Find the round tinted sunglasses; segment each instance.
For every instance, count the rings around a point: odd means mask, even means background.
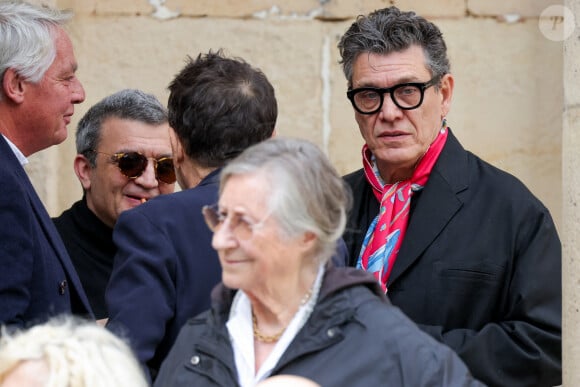
[[[137,152],[127,152],[111,154],[95,151],[94,152],[106,155],[110,157],[110,161],[116,164],[122,174],[131,179],[134,179],[141,176],[147,167],[149,158],[153,161],[154,165],[156,179],[162,182],[169,184],[175,183],[176,179],[175,171],[172,157],[148,158],[142,154]]]

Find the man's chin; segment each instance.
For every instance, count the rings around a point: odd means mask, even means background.
[[[65,127],[58,131],[55,135],[53,145],[57,145],[60,144],[65,141],[68,135],[68,132],[66,126]]]
[[[141,201],[139,199],[135,198],[125,197],[124,200],[124,204],[122,209],[123,211],[131,209],[136,207],[140,205],[141,203]]]

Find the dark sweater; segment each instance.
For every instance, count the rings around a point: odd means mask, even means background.
[[[54,223],[61,236],[86,293],[96,318],[100,319],[108,317],[104,294],[111,274],[114,258],[117,250],[112,239],[113,229],[101,222],[97,217],[87,206],[85,197],[83,199],[73,204],[71,208],[63,212],[59,217],[53,218]]]

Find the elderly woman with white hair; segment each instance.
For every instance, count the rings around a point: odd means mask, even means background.
[[[448,348],[436,342],[421,331],[395,307],[391,306],[373,275],[353,268],[335,268],[329,260],[344,229],[350,196],[342,180],[323,153],[312,143],[299,139],[275,138],[250,147],[225,167],[221,175],[219,202],[215,205],[204,207],[204,217],[214,233],[212,245],[217,250],[222,268],[222,283],[212,291],[212,309],[189,321],[182,329],[155,382],[155,386],[252,386],[270,376],[284,374],[305,377],[323,386],[374,386],[381,385],[436,386],[465,386],[478,385],[460,359]]]

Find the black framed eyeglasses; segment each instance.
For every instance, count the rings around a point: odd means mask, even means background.
[[[138,152],[123,152],[111,154],[103,152],[93,151],[96,153],[103,154],[110,157],[110,161],[116,164],[122,174],[131,179],[134,179],[142,175],[147,167],[149,159],[153,159],[156,179],[167,184],[173,184],[176,180],[176,176],[172,157],[148,158],[144,155]]]
[[[359,113],[368,115],[376,113],[381,110],[384,102],[384,94],[389,93],[394,104],[401,109],[406,110],[410,110],[418,108],[423,102],[425,90],[439,82],[441,76],[436,76],[427,82],[423,83],[415,82],[398,84],[389,88],[364,87],[355,89],[347,90],[347,96],[353,106]]]

